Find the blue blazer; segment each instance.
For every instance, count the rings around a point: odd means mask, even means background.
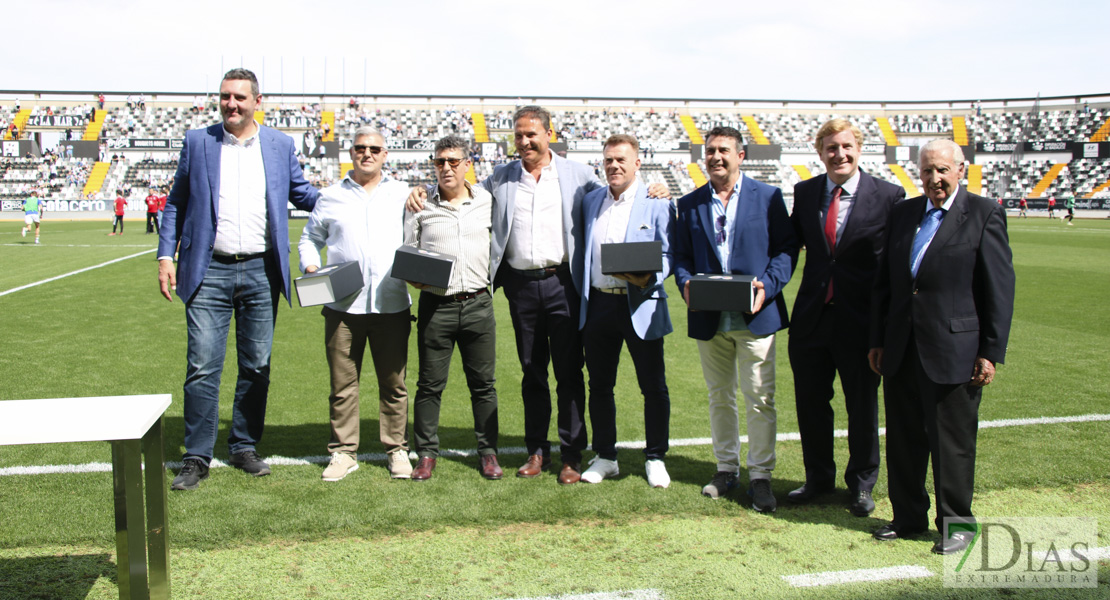
[[[181,152],[173,187],[167,201],[160,230],[158,256],[173,256],[178,253],[177,280],[177,294],[187,304],[194,296],[210,265],[217,226],[221,149],[224,132],[222,124],[215,124],[206,128],[187,131]],[[288,202],[305,211],[312,211],[319,191],[306,181],[295,155],[293,140],[285,134],[260,125],[259,135],[266,178],[266,198],[271,249],[282,278],[282,290],[288,300],[290,296]]]
[[[736,216],[729,232],[730,258],[727,270],[722,268],[721,261],[715,242],[715,227],[712,210],[713,190],[710,182],[678,200],[677,222],[672,240],[676,283],[681,292],[692,275],[730,273],[756,276],[765,285],[765,299],[762,308],[754,315],[743,315],[751,332],[756,335],[768,335],[788,326],[787,309],[781,293],[792,275],[798,253],[796,237],[780,189],[744,176],[741,184]],[[688,335],[696,339],[709,340],[715,335],[719,326],[720,313],[712,311],[688,311]]]
[[[584,164],[564,159],[553,153],[553,160],[559,179],[560,189],[563,200],[563,232],[572,275],[577,291],[581,294],[583,287],[582,257],[583,233],[581,217],[581,204],[586,193],[602,187],[592,168]],[[518,160],[497,167],[480,185],[493,195],[491,253],[490,272],[495,288],[499,285],[497,276],[511,231],[517,189],[522,173],[522,163]]]
[[[632,206],[624,242],[662,241],[663,254],[663,272],[655,274],[653,283],[642,289],[630,283],[626,283],[628,291],[627,295],[633,327],[637,335],[644,340],[658,339],[673,331],[663,284],[664,280],[671,274],[673,264],[670,239],[675,219],[675,210],[669,199],[655,199],[647,197],[647,185],[641,181]],[[588,300],[591,289],[589,281],[593,262],[601,258],[593,255],[593,229],[608,193],[608,186],[589,192],[582,202],[583,221],[585,228],[583,243],[584,262],[583,266],[584,284],[581,296],[580,324],[579,329],[583,328],[587,319]]]

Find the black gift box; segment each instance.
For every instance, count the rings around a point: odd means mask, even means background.
[[[313,273],[306,274],[294,280],[300,306],[305,307],[332,303],[358,292],[364,285],[361,267],[357,261],[350,261],[326,266]]]
[[[445,288],[449,287],[452,270],[455,260],[454,256],[403,245],[396,251],[391,273],[393,277],[404,280],[440,288]]]
[[[601,272],[606,275],[625,273],[641,274],[663,272],[663,264],[662,241],[656,241],[601,244]]]
[[[693,310],[710,311],[728,311],[751,312],[754,308],[756,293],[752,283],[755,278],[749,275],[729,274],[699,274],[691,277],[689,281],[689,308]]]

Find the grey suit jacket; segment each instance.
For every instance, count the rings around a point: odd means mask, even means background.
[[[583,241],[584,233],[581,217],[581,206],[584,195],[603,186],[597,179],[592,168],[587,165],[564,159],[553,153],[553,161],[558,174],[560,189],[563,200],[563,234],[569,258],[571,271],[576,290],[581,294],[583,282]],[[493,174],[481,182],[481,186],[493,195],[491,253],[490,270],[495,289],[498,285],[498,275],[512,227],[517,188],[522,174],[522,163],[518,160],[496,167]]]

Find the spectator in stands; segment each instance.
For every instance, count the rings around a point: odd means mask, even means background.
[[[145,102],[145,94],[140,93],[137,101],[137,105],[140,110],[145,110],[146,107]]]
[[[412,474],[412,481],[426,481],[432,476],[440,450],[438,431],[442,394],[447,382],[454,346],[458,345],[469,391],[481,474],[485,479],[498,480],[504,475],[496,457],[498,437],[497,395],[495,387],[496,346],[496,326],[492,299],[490,293],[491,267],[492,196],[486,189],[468,184],[464,176],[472,165],[467,157],[468,142],[459,136],[447,136],[435,143],[434,158],[437,185],[428,190],[431,194],[423,210],[405,215],[405,244],[425,250],[456,255],[456,261],[447,286],[442,288],[409,282],[421,291],[417,318],[419,357],[418,389],[413,404],[414,448],[420,459]]]
[[[146,224],[146,234],[158,233],[158,224],[157,220],[160,203],[159,199],[156,193],[156,189],[151,187],[148,195],[145,199],[145,203],[147,207],[146,215],[147,219]]]
[[[804,274],[792,310],[788,351],[795,384],[795,397],[805,471],[805,485],[787,494],[791,502],[807,503],[834,489],[837,476],[833,446],[834,412],[830,404],[834,396],[833,383],[839,374],[848,426],[849,456],[843,477],[850,495],[849,510],[855,516],[866,517],[876,508],[871,494],[878,477],[880,458],[877,399],[879,376],[872,372],[868,363],[871,292],[885,238],[885,229],[891,207],[906,196],[903,188],[871,176],[858,167],[864,138],[862,131],[846,119],[836,118],[825,123],[817,130],[815,148],[827,172],[795,185],[791,220],[799,242],[807,249]]]
[[[664,462],[669,443],[670,399],[665,374],[663,337],[673,331],[662,282],[671,274],[672,265],[670,241],[675,218],[674,208],[669,199],[648,199],[645,185],[636,180],[640,165],[637,139],[629,135],[613,135],[603,145],[604,166],[608,185],[588,193],[583,200],[584,254],[583,280],[579,327],[582,332],[585,360],[589,375],[589,412],[596,458],[581,476],[582,482],[595,483],[618,475],[616,408],[614,392],[622,346],[626,345],[633,362],[643,401],[647,482],[654,488],[668,488],[671,481]],[[602,244],[661,241],[663,255],[661,272],[604,274],[601,269]]]
[[[357,261],[363,272],[364,287],[356,294],[324,306],[326,354],[331,380],[330,405],[331,438],[327,447],[332,459],[322,475],[323,481],[338,481],[359,467],[356,459],[360,441],[359,388],[365,347],[369,344],[377,380],[380,440],[388,456],[388,467],[392,478],[409,478],[412,472],[407,443],[408,394],[405,379],[410,329],[410,299],[403,281],[390,276],[395,249],[404,242],[404,205],[410,187],[383,174],[381,169],[388,156],[382,136],[370,126],[357,129],[350,152],[353,167],[344,180],[323,190],[299,240],[300,268],[305,273],[315,272],[322,264],[319,250],[326,245],[328,264]]]
[[[103,93],[99,93],[101,94],[98,94],[97,99],[99,109],[103,110],[104,109],[105,101],[105,97]]]
[[[125,212],[127,201],[121,188],[116,193],[117,196],[114,202],[114,216],[112,232],[107,235],[112,236],[116,235],[116,226],[118,223],[119,229],[119,235],[122,236],[124,226],[123,219]]]
[[[745,156],[742,134],[734,128],[718,126],[709,131],[705,148],[709,182],[678,201],[678,218],[673,243],[676,282],[689,306],[689,281],[694,274],[734,273],[754,276],[755,298],[753,312],[688,311],[688,336],[696,338],[703,372],[709,391],[709,412],[717,472],[701,493],[715,499],[737,486],[740,465],[739,415],[736,396],[737,380],[747,407],[747,433],[749,440],[747,463],[753,509],[759,512],[772,512],[778,507],[769,482],[775,465],[776,412],[774,401],[775,383],[775,332],[787,326],[787,313],[782,291],[791,277],[798,249],[781,190],[744,176],[739,168]]]
[[[238,372],[228,445],[228,463],[256,477],[270,474],[270,468],[257,453],[256,446],[263,434],[269,382],[270,356],[280,294],[289,295],[287,204],[306,211],[314,207],[318,192],[309,185],[295,159],[292,141],[285,134],[257,124],[253,115],[262,99],[255,74],[241,67],[225,73],[220,86],[220,112],[223,123],[186,132],[173,187],[165,211],[158,252],[160,292],[170,302],[174,289],[185,304],[188,340],[187,365],[184,389],[185,452],[182,467],[171,486],[178,490],[196,489],[207,476],[218,429],[219,384],[231,319],[235,313]],[[218,173],[202,165],[217,165]],[[174,253],[179,254],[179,265],[174,265]]]

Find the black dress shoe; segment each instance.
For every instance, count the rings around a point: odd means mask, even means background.
[[[911,537],[924,533],[924,529],[909,529],[896,527],[892,521],[882,526],[872,534],[873,538],[882,541],[889,541]]]
[[[827,493],[832,492],[835,488],[834,484],[830,482],[822,484],[807,482],[803,486],[788,493],[787,497],[789,501],[801,504],[810,502],[818,496]]]
[[[859,517],[867,517],[875,510],[875,504],[871,496],[871,491],[860,491],[855,494],[853,499],[849,506],[849,510],[852,515]]]
[[[963,531],[952,533],[948,539],[939,541],[933,546],[932,551],[935,554],[947,555],[957,553],[966,549],[974,537],[973,532]]]

